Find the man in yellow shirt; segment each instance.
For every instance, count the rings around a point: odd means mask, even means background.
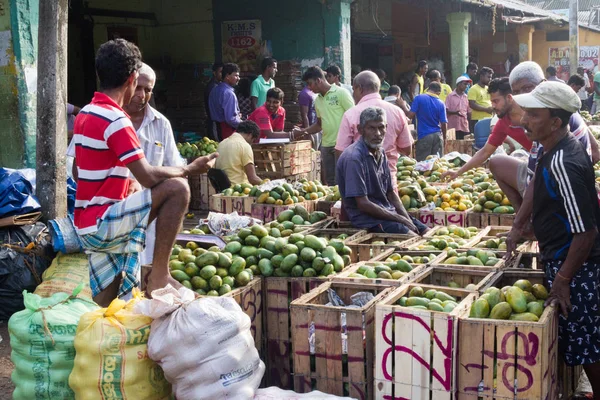
[[[245,183],[249,183],[255,185],[259,184],[263,181],[256,175],[253,152],[251,145],[259,138],[260,130],[257,124],[252,121],[243,121],[238,126],[233,134],[229,137],[220,142],[217,150],[219,157],[215,167],[225,172],[232,185]]]
[[[415,86],[414,97],[415,97],[421,94],[425,93],[425,77],[428,71],[428,64],[427,60],[420,60],[415,71],[417,76],[418,84],[416,88]]]
[[[483,67],[479,72],[479,82],[471,87],[468,94],[469,105],[472,110],[470,124],[470,130],[473,134],[475,124],[479,121],[483,119],[492,117],[493,110],[490,95],[488,92],[488,85],[493,75],[493,70],[488,67]]]
[[[436,82],[440,83],[441,87],[441,92],[439,96],[440,101],[441,99],[444,104],[447,97],[451,92],[452,94],[452,88],[447,84],[442,82],[442,78],[441,73],[437,70],[432,70],[429,74],[429,78],[431,82]]]

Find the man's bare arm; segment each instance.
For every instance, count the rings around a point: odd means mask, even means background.
[[[127,165],[127,166],[137,181],[145,188],[151,188],[168,179],[182,177],[184,178],[190,175],[200,174],[208,171],[211,166],[211,161],[218,157],[218,153],[214,153],[210,155],[198,158],[188,165],[181,167],[155,167],[149,164],[145,158],[135,161]]]

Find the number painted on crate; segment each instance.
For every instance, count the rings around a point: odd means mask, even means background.
[[[239,214],[237,215],[244,215],[243,210],[243,203],[242,199],[234,199],[233,202],[232,206],[233,210],[231,211],[235,211]]]
[[[434,224],[435,223],[433,213],[429,213],[431,214],[420,214],[419,217],[420,221],[424,224],[429,227],[432,227]]]
[[[552,334],[551,340],[548,349],[548,354],[550,361],[547,368],[544,372],[543,379],[550,374],[550,388],[545,400],[549,400],[551,399],[558,398],[557,373],[557,356],[558,352],[553,350],[557,346],[558,334],[558,316],[555,315],[552,320],[550,331]]]
[[[494,360],[494,356],[499,360],[512,360],[515,356],[509,352],[507,348],[510,343],[515,343],[515,339],[520,342],[519,349],[524,348],[524,354],[516,354],[516,358],[515,363],[503,363],[502,371],[498,371],[501,375],[501,381],[505,388],[512,392],[523,392],[529,390],[534,384],[535,379],[530,367],[535,367],[537,363],[536,358],[539,351],[539,338],[535,333],[531,332],[527,333],[512,331],[506,333],[499,343],[501,343],[499,351],[495,355],[493,351],[483,350],[483,355]],[[471,369],[484,369],[488,366],[476,364],[462,365],[469,373]],[[525,376],[525,380],[514,380],[515,369]],[[466,392],[478,392],[478,387],[466,387],[462,389]],[[491,389],[488,387],[483,387],[484,392]],[[515,382],[517,386],[515,389]]]
[[[275,207],[271,206],[266,208],[264,214],[264,222],[270,222],[274,220],[275,218]]]
[[[447,219],[449,224],[452,224],[460,226],[464,226],[464,222],[465,214],[463,213],[454,213],[456,214],[450,213],[452,214],[448,214]]]
[[[251,326],[251,331],[254,337],[256,334],[256,327],[255,320],[258,314],[260,314],[262,310],[261,297],[261,291],[257,292],[252,288],[244,293],[242,297],[242,308],[245,313],[250,317],[252,325]]]
[[[450,391],[451,387],[452,344],[453,330],[452,320],[448,318],[448,332],[446,338],[439,338],[429,325],[430,321],[425,322],[422,318],[414,315],[402,312],[394,312],[385,316],[381,329],[381,334],[384,340],[390,347],[385,350],[381,363],[381,366],[385,379],[392,381],[393,377],[387,369],[387,358],[394,352],[402,352],[408,354],[422,365],[428,370],[430,370],[434,378],[439,381],[445,390]],[[431,365],[430,360],[423,359],[422,356],[406,346],[392,345],[392,340],[386,334],[387,324],[392,322],[392,315],[397,319],[400,318],[410,319],[415,321],[422,325],[427,334],[423,337],[428,337],[433,336],[433,346],[436,346],[444,356],[444,371],[438,371]]]

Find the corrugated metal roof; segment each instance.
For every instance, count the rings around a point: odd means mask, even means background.
[[[578,7],[579,11],[578,16],[578,22],[580,25],[592,28],[596,30],[600,29],[600,16],[596,13],[591,20],[592,10],[593,8],[600,9],[600,0],[578,0]],[[535,7],[550,11],[555,10],[569,10],[569,0],[524,0],[529,4]],[[600,13],[600,10],[596,12]]]
[[[491,2],[504,7],[513,11],[521,12],[524,14],[528,15],[541,17],[545,17],[559,21],[563,21],[567,22],[567,18],[563,16],[518,0],[490,0]]]

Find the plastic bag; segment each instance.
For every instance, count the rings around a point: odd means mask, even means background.
[[[0,305],[0,320],[8,320],[12,314],[24,308],[22,293],[24,289],[32,293],[38,284],[42,282],[42,274],[48,267],[55,256],[51,245],[46,241],[47,232],[44,223],[38,222],[36,224],[13,227],[0,228]]]
[[[89,281],[89,260],[88,255],[81,253],[70,254],[66,255],[59,252],[47,270],[42,275],[42,283],[36,288],[34,293],[44,297],[49,297],[58,292],[71,292],[82,283],[85,287],[79,292],[78,297],[83,298],[92,299],[93,297]]]
[[[152,318],[133,312],[133,306],[141,300],[141,293],[135,288],[134,297],[128,302],[118,299],[113,300],[108,308],[103,308],[84,314],[80,320],[74,342],[76,351],[73,371],[70,376],[69,383],[78,400],[113,399],[157,400],[171,398],[171,386],[166,380],[161,368],[147,356],[148,342]]]
[[[290,390],[286,390],[276,387],[270,387],[266,388],[258,389],[253,400],[353,400],[349,397],[341,397],[317,391],[313,391],[308,393],[296,393]]]
[[[168,284],[164,289],[153,291],[151,300],[143,300],[136,305],[135,311],[154,318],[148,344],[148,355],[162,366],[166,378],[173,385],[174,393],[178,399],[252,399],[265,371],[264,363],[260,359],[250,332],[251,320],[231,297],[205,297],[194,300],[194,293],[186,288],[175,289]]]
[[[73,222],[73,217],[70,215],[66,217],[48,221],[48,226],[52,239],[54,251],[66,254],[83,252],[83,246],[80,239]]]
[[[64,293],[58,293],[48,298],[43,298],[35,294],[24,292],[25,309],[14,314],[8,322],[8,326],[12,351],[11,359],[15,366],[12,376],[12,380],[15,385],[13,400],[54,400],[75,399],[74,394],[67,382],[72,371],[75,355],[74,338],[80,318],[83,314],[99,308],[92,301],[75,298],[76,292],[71,295]]]
[[[211,232],[216,235],[223,236],[227,236],[237,234],[242,228],[246,228],[257,224],[262,225],[262,221],[251,217],[238,215],[237,211],[232,212],[234,213],[228,214],[210,212],[205,220],[200,220],[201,224],[207,224]]]
[[[17,170],[5,168],[0,168],[0,218],[28,213],[38,211],[41,207],[35,196],[35,173],[31,174],[30,170]]]

